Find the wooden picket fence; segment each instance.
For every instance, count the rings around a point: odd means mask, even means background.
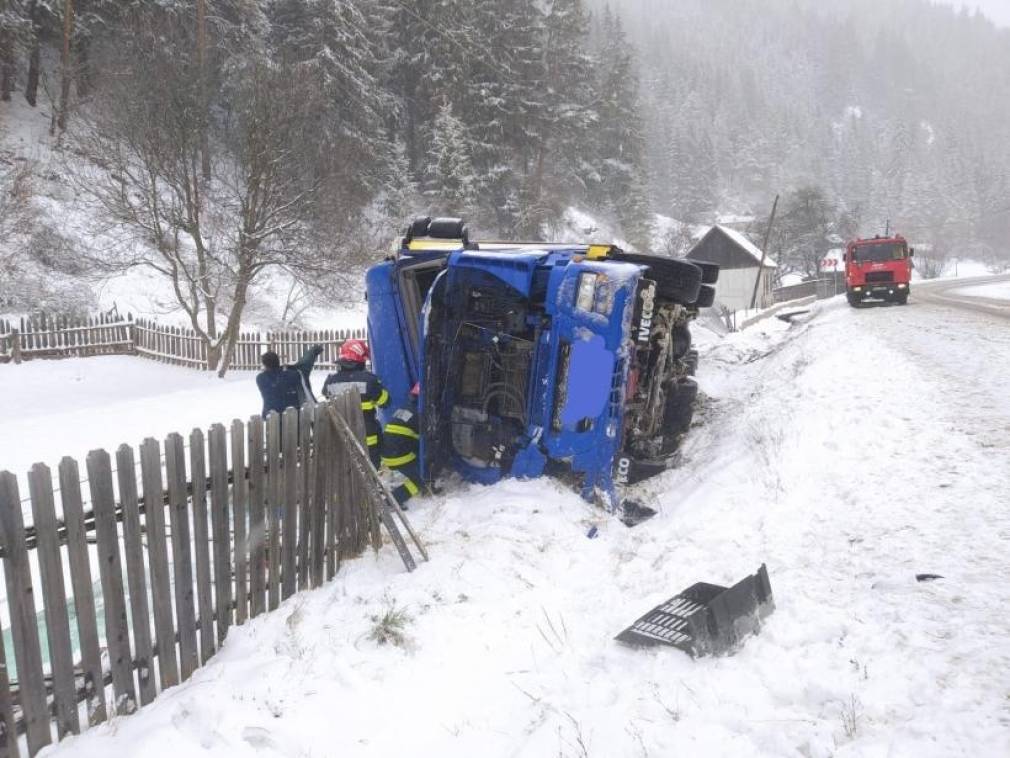
[[[115,316],[107,314],[74,319],[66,317],[39,314],[14,322],[0,319],[0,363],[46,358],[50,359],[117,354],[131,354],[166,363],[201,369],[208,368],[207,346],[192,329],[162,325],[147,319]],[[261,332],[241,332],[229,368],[244,370],[259,370],[261,354],[269,350],[277,352],[283,363],[295,363],[310,346],[318,344],[324,348],[315,365],[321,369],[336,368],[339,348],[347,338],[367,339],[366,330],[360,329],[284,330]]]
[[[381,545],[380,522],[404,555],[389,510],[376,506],[374,470],[362,468],[364,425],[356,392],[327,403],[232,423],[229,431],[219,424],[184,436],[170,433],[163,443],[147,438],[136,451],[124,444],[112,455],[101,449],[87,455],[84,479],[77,461],[65,457],[59,465],[57,489],[47,465],[33,465],[28,480],[33,524],[25,527],[17,477],[0,471],[0,551],[11,620],[12,650],[6,650],[0,635],[0,758],[34,754],[51,742],[151,702],[159,691],[186,680],[221,647],[229,628],[274,608],[298,590],[318,587],[335,575],[342,560]],[[75,610],[78,645],[72,643],[70,608]],[[35,592],[40,588],[43,613],[40,618]],[[16,664],[16,682],[9,674],[8,660]]]

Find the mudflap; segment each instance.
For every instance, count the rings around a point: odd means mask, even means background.
[[[775,608],[766,566],[762,564],[758,571],[729,588],[706,583],[697,583],[648,612],[614,638],[623,643],[635,646],[669,645],[680,649],[695,657],[733,653],[747,637],[759,632],[763,621]]]
[[[619,519],[627,527],[633,527],[650,519],[658,512],[654,509],[636,502],[626,500],[622,504],[618,512]]]

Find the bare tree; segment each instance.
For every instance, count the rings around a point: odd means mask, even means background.
[[[311,136],[311,119],[305,117],[318,95],[310,80],[295,71],[273,65],[254,53],[235,58],[227,82],[230,110],[212,126],[216,148],[209,182],[203,176],[205,101],[199,63],[193,55],[192,26],[169,14],[147,12],[135,15],[106,68],[114,72],[78,128],[77,149],[87,161],[76,178],[82,196],[95,207],[94,217],[104,236],[116,238],[116,244],[100,254],[100,264],[117,268],[143,265],[169,280],[176,300],[206,347],[209,368],[226,373],[252,287],[263,272],[273,267],[311,271],[333,266],[324,259],[325,243],[315,230],[322,177],[297,170],[296,153]]]

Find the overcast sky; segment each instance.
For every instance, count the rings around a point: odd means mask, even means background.
[[[972,9],[978,8],[991,19],[1001,26],[1010,27],[1010,0],[944,0],[949,4],[963,6]]]

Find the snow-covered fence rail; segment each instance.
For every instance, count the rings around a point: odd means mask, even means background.
[[[832,297],[845,291],[844,273],[839,272],[825,274],[817,279],[774,289],[772,293],[775,303],[785,302],[810,297],[821,299]]]
[[[51,470],[44,464],[33,465],[28,481],[34,525],[25,529],[17,477],[0,471],[0,550],[10,619],[9,644],[0,634],[0,757],[34,754],[53,741],[151,702],[159,691],[186,680],[220,648],[230,627],[272,609],[297,590],[317,587],[334,576],[341,560],[380,545],[379,514],[343,437],[329,411],[332,407],[362,441],[364,425],[356,392],[331,403],[233,422],[229,430],[215,424],[206,435],[198,428],[187,437],[172,433],[162,443],[148,438],[137,449],[122,444],[113,456],[104,450],[91,451],[85,462],[86,479],[74,458],[64,458],[58,467],[59,488],[54,490]]]
[[[207,343],[192,329],[162,325],[150,320],[104,314],[77,319],[41,314],[15,322],[0,320],[0,363],[38,358],[57,358],[115,354],[134,354],[157,361],[199,369],[208,368]],[[335,368],[340,345],[348,338],[367,339],[366,330],[360,329],[288,330],[240,333],[229,366],[235,369],[259,370],[261,354],[271,349],[278,353],[284,363],[295,363],[309,346],[321,344],[324,351],[315,364],[320,368]]]
[[[0,362],[7,362],[12,360],[16,363],[33,358],[57,358],[129,353],[133,352],[132,324],[129,320],[107,314],[81,318],[40,314],[20,319],[18,323],[0,319]]]

